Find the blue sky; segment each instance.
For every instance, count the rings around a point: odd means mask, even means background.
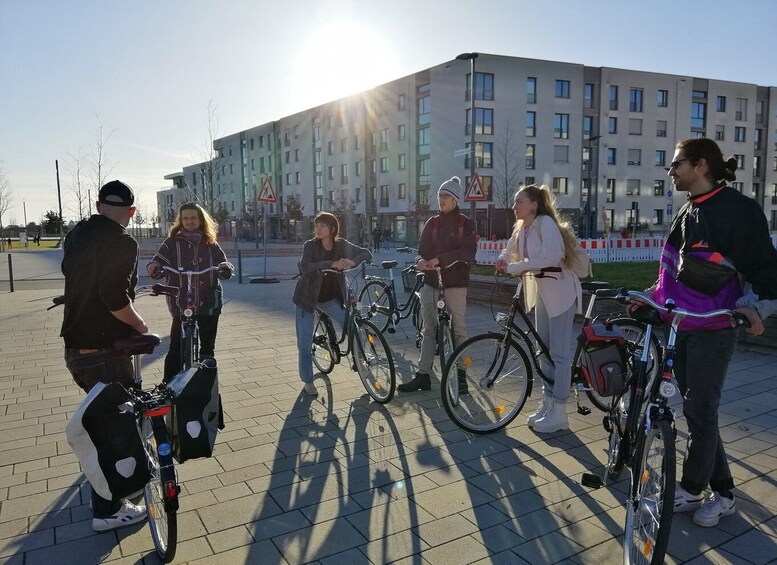
[[[203,158],[206,152],[209,102],[215,104],[219,135],[234,133],[443,62],[469,51],[670,73],[777,86],[777,52],[773,40],[777,3],[771,0],[705,1],[547,0],[542,1],[314,0],[136,0],[129,2],[86,0],[0,0],[0,163],[11,182],[15,202],[2,222],[24,222],[22,202],[26,203],[27,221],[38,221],[46,210],[57,208],[54,160],[59,159],[65,219],[76,216],[71,187],[73,155],[88,155],[95,149],[99,116],[108,139],[105,150],[112,177],[124,180],[136,189],[142,211],[154,212],[156,191],[167,184],[163,177]]]

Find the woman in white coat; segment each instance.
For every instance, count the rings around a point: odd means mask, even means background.
[[[513,208],[516,220],[512,236],[497,262],[496,269],[518,277],[526,271],[549,267],[561,267],[562,271],[545,278],[525,277],[523,286],[526,310],[535,309],[535,324],[538,334],[549,349],[555,368],[543,358],[540,364],[543,372],[554,379],[552,390],[543,382],[543,396],[537,411],[528,418],[527,422],[536,432],[549,433],[569,429],[566,405],[571,386],[572,337],[574,316],[580,309],[582,302],[580,281],[574,272],[566,266],[566,260],[573,256],[576,239],[568,224],[560,222],[555,206],[554,199],[547,186],[530,185],[521,188],[515,196]]]

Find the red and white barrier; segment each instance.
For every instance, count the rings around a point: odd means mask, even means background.
[[[595,263],[603,263],[637,261],[655,261],[659,260],[664,244],[664,238],[651,237],[649,238],[628,238],[594,239],[580,240],[581,245],[591,257]],[[506,247],[508,240],[486,241],[481,240],[478,244],[476,259],[479,264],[495,264],[502,250]]]

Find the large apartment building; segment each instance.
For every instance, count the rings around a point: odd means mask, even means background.
[[[472,130],[474,122],[474,166],[487,200],[476,202],[478,232],[504,234],[510,223],[503,220],[515,189],[522,183],[546,183],[556,195],[557,201],[584,236],[629,227],[663,234],[686,195],[674,194],[666,170],[678,139],[702,135],[717,140],[726,156],[734,155],[740,165],[734,187],[755,199],[763,208],[772,230],[777,230],[777,88],[710,79],[484,54],[474,60],[474,120],[472,114],[470,60],[454,59],[350,97],[339,99],[214,141],[215,159],[187,166],[170,176],[178,186],[159,193],[159,217],[165,219],[171,201],[196,198],[218,213],[228,234],[251,235],[264,217],[252,202],[268,176],[279,200],[266,209],[269,237],[287,237],[294,211],[309,219],[319,211],[332,211],[342,218],[347,236],[354,238],[378,226],[390,229],[394,239],[414,241],[424,221],[436,208],[436,187],[455,174],[469,187]]]

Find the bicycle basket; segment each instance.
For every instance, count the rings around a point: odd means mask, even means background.
[[[180,463],[190,459],[212,456],[216,437],[218,430],[223,428],[223,419],[221,402],[218,387],[216,359],[206,358],[189,369],[173,377],[168,385],[172,389],[174,396],[172,411],[167,418],[174,458]]]
[[[625,342],[625,335],[620,327],[605,323],[594,323],[584,327],[582,332],[578,339],[581,345],[581,368],[587,382],[596,393],[604,397],[620,395],[624,392],[627,379],[627,368],[628,354]]]
[[[406,262],[406,267],[402,269],[402,279],[403,287],[405,292],[409,292],[413,289],[415,284],[416,276],[417,271],[415,267],[415,263],[411,261]]]

